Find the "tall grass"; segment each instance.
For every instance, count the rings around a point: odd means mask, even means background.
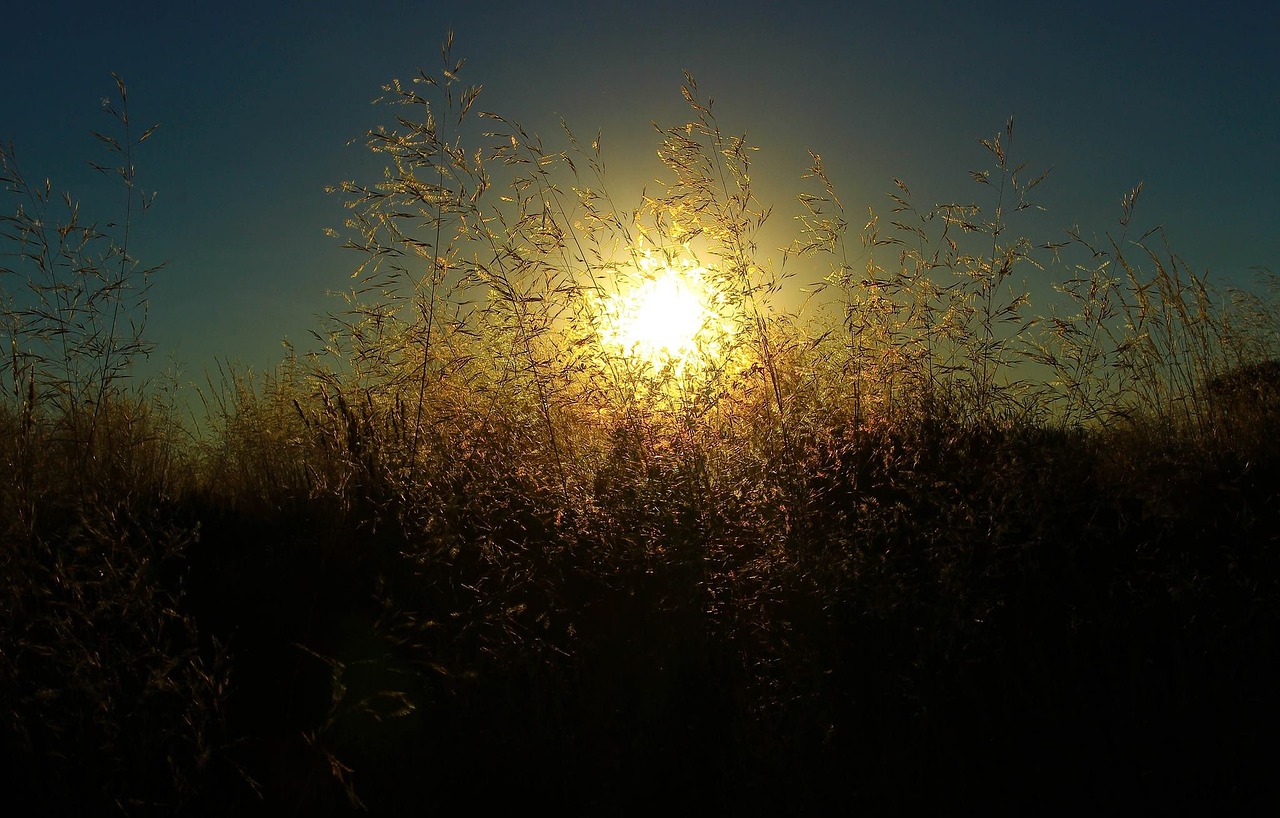
[[[1268,774],[1251,756],[1278,715],[1270,698],[1280,606],[1275,569],[1275,294],[1217,290],[1136,220],[1138,188],[1122,198],[1118,234],[1040,233],[1042,182],[1013,151],[1013,122],[980,146],[991,167],[974,173],[973,197],[926,205],[895,179],[886,212],[853,217],[817,152],[802,172],[795,240],[767,264],[757,242],[774,211],[755,197],[749,139],[725,130],[689,75],[682,84],[688,119],[656,130],[663,177],[629,208],[612,198],[601,136],[584,142],[567,123],[552,144],[485,106],[447,38],[437,70],[383,88],[387,122],[369,131],[365,146],[387,161],[381,179],[336,184],[349,216],[336,235],[355,256],[353,278],[309,351],[259,375],[227,364],[206,384],[206,429],[185,433],[155,391],[124,389],[128,360],[147,349],[134,316],[148,271],[132,265],[124,242],[32,213],[50,197],[26,186],[5,152],[10,192],[26,199],[5,223],[18,260],[7,280],[34,282],[33,302],[6,288],[4,316],[14,354],[5,367],[6,556],[5,745],[42,787],[93,778],[92,796],[130,812],[176,809],[402,813],[472,808],[479,791],[520,804],[539,797],[581,812],[669,805],[766,812],[854,802],[872,810],[1029,802],[1073,782],[1061,802],[1088,808],[1117,788],[1136,803],[1252,803]],[[726,325],[707,330],[702,367],[619,355],[601,336],[610,298],[644,279],[646,259],[700,264]],[[785,290],[816,279],[801,308],[785,308]],[[1063,282],[1040,306],[1030,280]],[[1159,789],[1182,781],[1199,787],[1184,800]],[[126,192],[136,196],[125,134]]]
[[[133,361],[152,349],[145,337],[146,299],[154,269],[132,257],[138,223],[151,204],[135,176],[134,152],[156,129],[138,130],[132,123],[125,84],[116,76],[117,99],[102,102],[117,131],[93,134],[107,149],[111,166],[94,166],[119,184],[119,210],[104,226],[85,217],[70,193],[55,197],[51,183],[34,184],[22,173],[12,144],[0,149],[0,180],[4,187],[0,315],[6,353],[0,369],[4,397],[0,408],[0,571],[2,575],[0,688],[5,787],[13,802],[60,813],[90,811],[162,812],[195,810],[206,789],[218,776],[211,755],[223,740],[229,658],[221,642],[203,635],[185,603],[181,566],[199,537],[199,524],[181,515],[173,503],[196,486],[186,433],[162,382],[146,390],[131,381]]]

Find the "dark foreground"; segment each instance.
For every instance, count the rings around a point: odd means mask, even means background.
[[[0,643],[4,791],[21,814],[140,814],[405,815],[548,804],[560,813],[897,814],[908,811],[1257,813],[1278,795],[1270,762],[1279,724],[1280,461],[1157,449],[1138,459],[1079,436],[1033,432],[952,433],[942,438],[844,434],[809,447],[801,477],[694,490],[700,477],[675,456],[640,477],[620,449],[613,473],[602,468],[590,504],[573,509],[511,470],[463,467],[432,482],[430,497],[394,503],[370,483],[352,501],[318,498],[232,505],[206,491],[169,499],[136,494],[64,504],[56,494],[36,498],[29,537],[14,523],[5,541],[5,621]]]

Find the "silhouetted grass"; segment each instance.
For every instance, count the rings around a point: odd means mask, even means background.
[[[565,813],[940,811],[1253,810],[1275,797],[1267,753],[1276,729],[1280,453],[1271,430],[1278,415],[1275,304],[1264,295],[1217,294],[1153,234],[1129,240],[1137,192],[1124,197],[1119,236],[1029,239],[1038,183],[1012,155],[1012,122],[992,141],[975,202],[922,207],[898,181],[887,226],[873,211],[853,225],[817,154],[805,174],[797,241],[770,266],[755,241],[771,210],[753,197],[747,141],[726,135],[688,77],[689,121],[658,132],[667,178],[631,212],[609,198],[600,140],[551,148],[510,120],[482,111],[445,46],[444,73],[386,87],[397,119],[369,136],[389,166],[381,183],[339,185],[350,205],[349,243],[364,261],[314,355],[290,356],[265,377],[226,366],[205,390],[206,426],[189,434],[158,388],[127,389],[125,359],[146,346],[104,328],[131,316],[120,239],[87,266],[20,252],[10,280],[44,282],[26,303],[5,283],[5,401],[0,408],[5,599],[0,657],[6,783],[13,798],[48,812],[402,814],[549,803]],[[633,277],[642,241],[656,254],[698,253],[737,327],[710,368],[682,370],[610,354],[596,339],[599,303]],[[5,222],[11,247],[75,232],[19,214]],[[1037,309],[1020,283],[1028,271],[1061,279],[1061,299]],[[785,310],[778,297],[799,271],[825,280],[801,309]],[[59,302],[69,285],[90,292],[102,280],[102,296]],[[7,151],[9,190],[26,190]]]

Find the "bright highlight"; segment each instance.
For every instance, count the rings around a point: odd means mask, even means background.
[[[731,325],[721,317],[722,300],[708,279],[706,269],[688,261],[675,262],[654,257],[647,250],[638,263],[644,279],[631,290],[606,298],[601,306],[599,322],[601,341],[623,356],[645,362],[660,370],[670,367],[679,375],[689,366],[700,366],[717,356],[725,340],[731,333]]]

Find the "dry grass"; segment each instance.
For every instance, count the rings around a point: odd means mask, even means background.
[[[16,352],[4,367],[3,458],[15,479],[4,487],[6,748],[54,806],[56,789],[93,780],[79,805],[113,803],[125,811],[178,809],[401,813],[474,806],[477,791],[551,800],[572,811],[611,811],[681,797],[691,806],[764,812],[850,802],[874,809],[1044,802],[1096,807],[1112,791],[1136,802],[1251,804],[1265,796],[1264,726],[1275,725],[1277,590],[1275,298],[1215,291],[1152,232],[1131,242],[1137,189],[1123,199],[1119,236],[1032,238],[1041,181],[1013,156],[1013,122],[988,142],[974,202],[922,206],[898,180],[885,219],[870,209],[854,223],[817,154],[803,175],[796,243],[765,265],[756,238],[773,214],[751,191],[751,143],[724,132],[690,76],[682,86],[690,117],[656,134],[666,178],[628,210],[609,197],[603,147],[565,128],[556,148],[490,111],[445,42],[441,72],[385,87],[391,122],[370,132],[368,146],[388,162],[382,180],[337,185],[350,211],[344,239],[360,263],[314,354],[292,355],[265,377],[226,367],[205,391],[207,427],[188,437],[156,393],[125,389],[128,358],[147,347],[116,332],[138,308],[119,284],[138,275],[118,237],[93,258],[83,248],[23,254],[10,275],[37,283],[33,304],[6,290],[5,325]],[[597,337],[602,302],[634,282],[644,248],[659,256],[696,254],[736,325],[712,367],[683,369],[611,354]],[[4,223],[20,249],[76,237],[22,211]],[[1058,298],[1038,309],[1022,283],[1031,274],[1063,281]],[[798,280],[823,279],[800,310],[786,311],[778,296]],[[6,152],[10,192],[47,203],[23,184]],[[92,268],[51,260],[97,258]]]

